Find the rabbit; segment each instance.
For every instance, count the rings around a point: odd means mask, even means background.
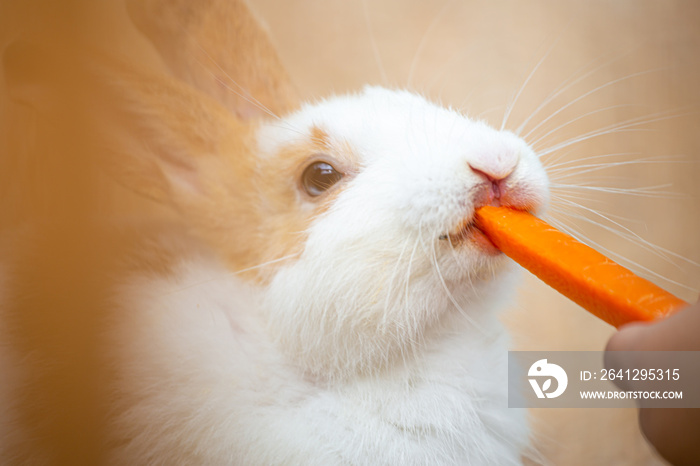
[[[173,256],[166,275],[138,274],[124,285],[125,309],[113,325],[121,392],[127,396],[119,409],[119,424],[129,442],[123,446],[119,462],[183,462],[259,464],[517,464],[527,443],[527,423],[522,411],[507,409],[506,358],[509,340],[497,317],[514,287],[512,267],[471,223],[475,206],[492,203],[536,210],[547,201],[546,178],[535,154],[513,134],[500,132],[406,92],[367,87],[363,92],[306,106],[279,122],[261,125],[255,132],[257,159],[247,180],[230,177],[231,169],[217,153],[189,173],[170,173],[173,190],[203,222],[196,230],[215,250]],[[241,190],[251,197],[232,204],[228,189]]]
[[[525,410],[509,409],[506,378],[509,337],[498,316],[511,300],[520,271],[494,247],[473,222],[475,208],[490,203],[538,213],[548,206],[548,178],[534,151],[514,133],[496,129],[408,91],[369,86],[356,93],[336,96],[302,105],[261,26],[241,1],[212,1],[196,7],[183,1],[129,2],[129,15],[155,46],[163,62],[156,71],[118,62],[100,76],[106,87],[119,96],[104,134],[109,169],[128,187],[173,208],[179,224],[140,229],[137,249],[124,257],[125,271],[114,280],[114,302],[103,349],[110,368],[109,461],[115,464],[518,464],[530,454],[530,432]],[[14,94],[31,102],[33,86]]]
[[[471,223],[475,206],[494,203],[537,212],[547,204],[547,178],[534,152],[521,139],[433,104],[410,92],[373,87],[304,106],[283,116],[241,123],[249,108],[232,119],[213,102],[180,88],[144,112],[157,121],[155,153],[141,155],[159,168],[158,193],[167,193],[203,248],[194,253],[188,242],[164,247],[158,238],[150,248],[166,248],[158,257],[168,257],[168,275],[136,274],[118,295],[129,297],[114,326],[120,399],[116,429],[126,439],[116,453],[119,462],[281,464],[423,464],[427,463],[518,464],[528,445],[528,427],[523,411],[507,409],[505,375],[508,338],[497,317],[514,287],[516,271]],[[163,52],[173,73],[199,89],[208,76],[191,77],[193,65],[184,77]],[[207,92],[220,103],[242,99],[233,91]],[[144,106],[153,96],[140,94],[130,100]],[[286,110],[273,107],[276,98],[260,104],[276,114]],[[144,176],[151,190],[158,184]]]

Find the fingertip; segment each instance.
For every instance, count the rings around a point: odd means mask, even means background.
[[[603,357],[604,366],[608,369],[627,369],[631,367],[635,364],[637,357],[636,353],[630,353],[642,349],[643,335],[647,326],[642,323],[631,323],[622,327],[608,340]],[[618,388],[625,389],[629,388],[627,381],[620,379],[612,381]]]
[[[609,339],[605,348],[605,352],[618,351],[631,351],[640,350],[640,344],[643,340],[643,336],[649,324],[636,322],[627,324],[619,328],[617,332]]]

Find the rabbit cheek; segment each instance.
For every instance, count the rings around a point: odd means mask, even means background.
[[[302,192],[298,181],[301,175],[301,169],[308,161],[311,155],[329,152],[331,148],[325,133],[316,129],[311,140],[283,149],[273,157],[260,159],[258,166],[253,191],[259,210],[257,214],[260,220],[260,228],[250,240],[250,249],[256,252],[255,259],[248,262],[245,267],[257,267],[248,274],[258,282],[267,283],[279,267],[292,264],[296,261],[303,250],[307,240],[309,228],[315,219],[327,212],[344,188],[340,183],[311,202]],[[269,264],[263,268],[256,265]]]

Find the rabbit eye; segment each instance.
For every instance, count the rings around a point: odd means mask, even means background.
[[[342,178],[342,174],[336,170],[333,166],[325,162],[318,162],[311,163],[304,171],[302,177],[302,185],[304,189],[310,196],[315,197],[321,195],[336,183]]]

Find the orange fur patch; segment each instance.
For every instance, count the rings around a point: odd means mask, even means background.
[[[257,160],[255,167],[250,166],[246,157],[238,151],[227,151],[223,164],[213,169],[207,185],[208,192],[204,198],[190,209],[198,235],[203,237],[225,256],[233,272],[242,271],[241,275],[257,282],[266,282],[277,267],[293,261],[294,257],[275,263],[279,259],[302,252],[306,241],[308,228],[316,217],[326,212],[343,189],[343,181],[318,198],[311,198],[304,193],[299,181],[305,168],[314,161],[323,159],[338,167],[349,179],[356,170],[356,159],[344,144],[333,144],[330,137],[320,128],[312,128],[310,140],[282,150],[274,156]],[[269,266],[258,266],[272,262]]]

